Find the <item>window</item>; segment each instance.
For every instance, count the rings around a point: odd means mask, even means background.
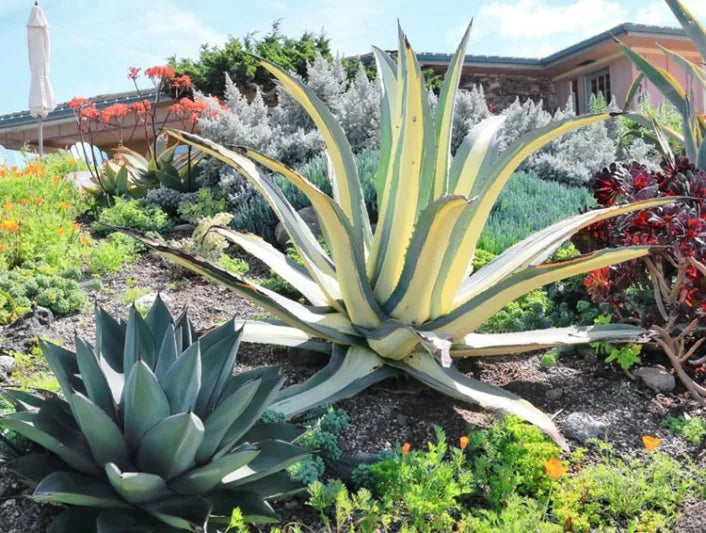
[[[573,79],[570,83],[570,93],[572,98],[574,109],[576,115],[580,114],[579,105],[578,80],[579,79]]]
[[[586,81],[586,109],[590,111],[590,105],[591,97],[602,94],[606,103],[610,103],[612,95],[609,69],[605,69],[600,71],[590,74],[585,77]]]

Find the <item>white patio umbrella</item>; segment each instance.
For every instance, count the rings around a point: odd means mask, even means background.
[[[32,116],[38,119],[38,136],[39,154],[43,156],[43,121],[51,111],[57,107],[49,78],[50,41],[49,32],[49,25],[43,11],[35,1],[27,23],[27,28],[29,59],[31,74],[31,80],[29,100],[29,109]]]

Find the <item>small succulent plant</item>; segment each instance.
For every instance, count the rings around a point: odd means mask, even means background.
[[[49,532],[173,532],[177,531],[212,532],[226,529],[233,509],[238,507],[248,522],[276,521],[277,517],[267,500],[295,493],[303,487],[289,478],[285,469],[308,454],[293,443],[303,431],[286,423],[259,423],[261,415],[279,391],[282,379],[277,368],[267,367],[232,375],[241,334],[232,320],[198,339],[184,312],[174,321],[162,300],[158,297],[144,320],[133,307],[127,322],[116,320],[103,310],[96,308],[96,347],[77,337],[75,353],[50,343],[42,343],[42,351],[60,384],[64,398],[49,393],[33,394],[17,390],[3,391],[17,411],[2,418],[2,424],[52,453],[32,453],[16,460],[11,466],[25,483],[34,488],[33,499],[69,506],[52,522]]]

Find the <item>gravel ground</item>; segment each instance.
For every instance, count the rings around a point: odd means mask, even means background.
[[[634,381],[599,362],[587,360],[577,352],[562,355],[559,364],[545,371],[541,369],[539,355],[499,357],[462,361],[458,367],[468,375],[503,387],[521,396],[546,412],[553,413],[560,427],[570,413],[583,412],[606,424],[606,436],[622,454],[635,455],[642,450],[641,435],[655,435],[662,439],[661,450],[675,456],[688,452],[697,464],[706,468],[706,449],[694,450],[680,437],[672,435],[660,425],[665,416],[684,414],[706,417],[706,411],[684,396],[681,388],[669,394],[656,394],[638,381]],[[455,441],[466,432],[469,424],[486,427],[494,421],[493,415],[467,404],[453,400],[402,378],[384,382],[338,404],[351,416],[351,424],[342,437],[342,447],[347,452],[371,452],[394,448],[397,443],[410,442],[413,447],[423,447],[434,438],[434,424],[443,427],[449,439]],[[198,278],[176,273],[158,257],[146,256],[110,279],[103,281],[103,289],[90,292],[90,298],[113,313],[127,313],[127,306],[121,302],[125,294],[132,286],[152,292],[160,291],[173,313],[186,308],[197,330],[204,330],[228,318],[253,318],[264,315],[264,311],[224,288]],[[0,531],[23,533],[43,530],[55,509],[31,502],[11,475],[0,469]],[[319,362],[302,352],[243,343],[240,349],[236,372],[264,365],[279,365],[290,383],[300,382],[315,372]],[[92,342],[94,338],[92,310],[88,309],[79,314],[56,319],[51,326],[51,335],[71,347],[75,333]],[[311,524],[312,514],[300,501],[295,500],[277,504],[285,522],[295,518]],[[256,266],[253,271],[261,276],[265,272],[261,266]]]

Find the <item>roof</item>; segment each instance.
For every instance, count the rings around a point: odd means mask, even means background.
[[[152,100],[156,94],[156,89],[144,91],[132,91],[99,95],[89,99],[100,109],[116,103],[123,103],[128,104],[146,99]],[[0,129],[12,126],[18,126],[27,123],[34,123],[37,119],[31,116],[29,109],[23,111],[0,115]],[[50,112],[44,122],[71,117],[74,113],[68,106],[68,101],[57,105],[54,111]],[[168,95],[164,94],[160,96],[166,101],[170,101],[173,99]]]
[[[475,63],[525,66],[531,68],[542,68],[601,42],[612,39],[616,36],[624,34],[662,35],[684,39],[686,35],[683,29],[678,28],[631,23],[623,23],[610,29],[543,58],[514,57],[506,56],[480,55],[465,55],[465,64]],[[452,54],[422,52],[417,54],[418,60],[422,63],[449,63],[453,56]],[[372,54],[365,54],[360,60],[372,60]]]

